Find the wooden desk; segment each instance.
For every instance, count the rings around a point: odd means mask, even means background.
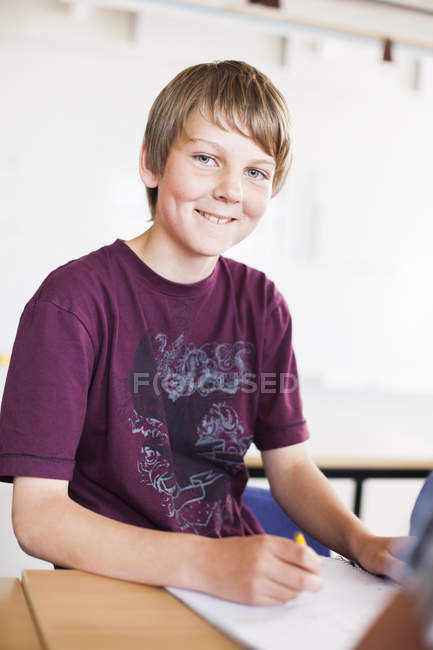
[[[42,646],[40,644],[36,630],[30,615],[20,582],[15,578],[0,578],[0,650],[41,650]]]
[[[162,588],[121,581],[72,570],[40,571],[28,570],[23,572],[23,587],[45,648],[52,650],[118,650],[122,648],[129,650],[164,650],[175,647],[191,650],[239,650],[239,646]]]

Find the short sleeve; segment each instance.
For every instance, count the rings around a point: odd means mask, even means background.
[[[75,314],[48,301],[32,299],[26,306],[20,320],[4,390],[0,414],[0,480],[11,481],[15,475],[34,476],[70,480],[73,474],[75,453],[80,439],[86,412],[87,397],[95,358],[92,342],[84,325]]]
[[[308,439],[309,435],[305,420],[303,415],[296,361],[292,345],[292,330],[290,313],[284,298],[276,291],[276,299],[265,324],[265,331],[263,352],[260,377],[258,378],[259,402],[254,441],[257,447],[262,451],[298,443]]]

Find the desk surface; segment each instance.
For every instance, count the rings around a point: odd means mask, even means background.
[[[165,650],[170,647],[188,648],[188,650],[202,650],[206,648],[218,650],[235,650],[241,647],[162,588],[121,581],[72,570],[41,571],[29,570],[23,572],[23,587],[45,646],[51,650],[118,650],[123,647],[129,650],[148,648],[155,650]]]
[[[15,578],[0,578],[0,650],[41,650],[41,646],[38,639],[37,633],[32,620],[19,580]]]
[[[362,469],[373,470],[377,469],[394,470],[416,470],[433,469],[433,455],[425,455],[416,458],[390,457],[384,457],[369,455],[346,454],[345,456],[320,454],[313,451],[312,455],[315,462],[321,469],[337,469],[358,470]],[[245,460],[247,467],[254,468],[258,468],[262,467],[262,462],[260,453],[255,446],[251,446],[246,455]]]

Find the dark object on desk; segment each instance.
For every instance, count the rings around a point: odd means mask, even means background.
[[[389,39],[385,39],[383,43],[383,61],[386,62],[391,62],[393,61],[392,50],[393,42]]]
[[[250,3],[255,4],[259,4],[270,7],[279,8],[280,4],[279,0],[250,0]]]
[[[253,487],[247,487],[244,493],[244,503],[254,514],[266,533],[286,537],[292,539],[295,532],[299,530],[299,526],[294,523],[279,506],[268,489]],[[307,544],[313,548],[318,554],[329,557],[330,553],[329,549],[321,544],[316,540],[305,534]]]

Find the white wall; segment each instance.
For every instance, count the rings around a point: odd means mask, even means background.
[[[269,231],[262,245],[255,239],[256,251],[245,255],[252,264],[259,259],[261,251],[268,254],[262,263],[283,289],[294,314],[297,353],[304,375],[320,377],[328,386],[433,393],[432,373],[433,353],[430,336],[433,326],[433,302],[427,298],[429,280],[433,273],[432,239],[431,150],[433,143],[433,58],[422,57],[422,89],[411,90],[410,70],[415,57],[409,50],[397,50],[395,65],[380,62],[380,47],[375,43],[320,38],[317,52],[305,51],[301,37],[297,37],[294,46],[294,57],[288,71],[274,76],[282,85],[293,114],[296,133],[296,151],[293,172],[277,210],[262,224],[262,232]],[[277,228],[268,228],[276,220]]]
[[[10,353],[21,311],[50,269],[116,239],[134,237],[144,229],[148,217],[144,189],[137,174],[137,158],[148,110],[156,94],[175,73],[192,63],[227,58],[244,59],[265,71],[284,92],[294,119],[296,142],[295,161],[287,186],[276,199],[255,234],[229,254],[266,271],[285,293],[294,318],[294,342],[301,374],[339,390],[368,390],[432,394],[433,349],[430,341],[433,322],[430,282],[433,266],[430,248],[432,236],[431,155],[433,148],[433,59],[429,53],[395,47],[395,63],[382,64],[379,43],[317,34],[311,30],[289,29],[288,64],[281,66],[281,38],[272,31],[257,25],[187,14],[159,14],[149,6],[135,41],[130,38],[134,25],[129,13],[92,9],[87,19],[79,20],[58,0],[4,0],[0,5],[0,311],[0,355]],[[0,502],[7,513],[10,506],[10,486],[2,486]],[[420,89],[412,89],[415,59],[421,63]],[[13,544],[11,531],[1,524],[2,544]],[[407,511],[414,500],[410,493]]]
[[[146,221],[145,193],[137,175],[137,156],[148,110],[155,95],[174,73],[193,62],[232,57],[249,60],[268,73],[285,93],[294,119],[296,140],[295,161],[289,182],[254,235],[231,254],[265,270],[275,279],[286,295],[295,319],[296,348],[302,372],[333,386],[432,393],[433,349],[428,338],[433,326],[433,310],[427,281],[433,270],[430,172],[433,143],[433,57],[396,47],[394,64],[382,63],[379,43],[316,35],[312,31],[292,30],[287,67],[280,66],[280,40],[260,26],[205,18],[185,13],[173,23],[170,14],[158,17],[150,7],[138,43],[128,40],[131,27],[130,15],[118,11],[92,10],[88,19],[76,20],[58,0],[7,0],[0,7],[0,77],[2,81],[0,175],[0,217],[2,281],[1,289],[0,354],[10,352],[22,307],[51,268],[116,238],[139,234]],[[411,89],[414,59],[421,61],[421,89]]]

